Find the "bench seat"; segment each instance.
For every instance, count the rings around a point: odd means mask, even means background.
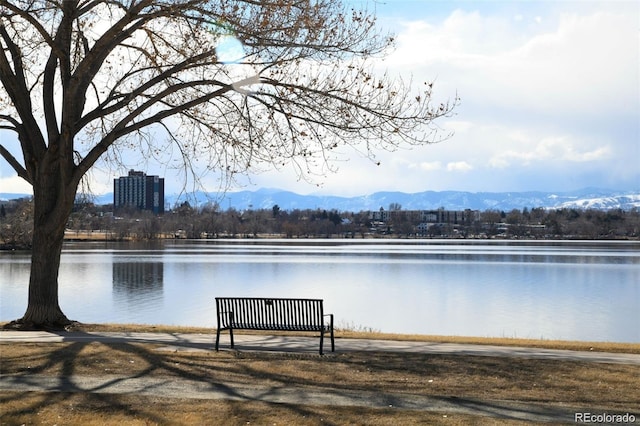
[[[325,332],[330,331],[328,326],[319,326],[297,325],[268,324],[242,323],[233,323],[233,329],[256,330],[286,331],[307,331],[312,332],[319,331],[323,331]]]

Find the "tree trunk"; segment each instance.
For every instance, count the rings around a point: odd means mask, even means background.
[[[43,178],[34,182],[34,224],[30,278],[27,310],[22,319],[16,321],[22,328],[30,328],[61,329],[72,323],[60,309],[58,297],[58,275],[65,228],[73,206],[76,187],[62,186],[56,172],[49,174],[49,178]]]
[[[64,231],[62,237],[42,229],[36,224],[34,228],[31,267],[28,302],[27,310],[21,321],[26,326],[41,328],[58,328],[66,326],[70,323],[60,308],[58,298],[58,274]]]

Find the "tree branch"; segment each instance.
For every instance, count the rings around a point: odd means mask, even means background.
[[[129,114],[116,125],[113,130],[103,137],[100,142],[96,144],[78,165],[78,173],[84,174],[117,139],[161,121],[167,118],[206,102],[225,93],[234,90],[230,84],[215,91],[186,103],[159,112],[150,117],[130,125],[127,125],[146,110],[164,99],[165,96],[157,95],[142,106]],[[175,91],[177,87],[169,87],[167,91]]]
[[[33,114],[30,92],[27,85],[22,64],[20,50],[14,42],[6,30],[5,26],[0,24],[0,37],[7,46],[7,49],[11,55],[14,65],[13,70],[5,53],[5,48],[0,54],[0,81],[10,97],[15,109],[22,121],[22,126],[15,126],[21,130],[20,132],[23,137],[21,141],[23,151],[33,157],[38,153],[39,155],[46,150],[46,145],[40,133],[38,125]],[[12,122],[17,123],[15,119]]]
[[[33,185],[33,182],[29,175],[27,171],[16,159],[4,146],[0,144],[0,155],[10,164],[13,169],[17,172],[18,176],[22,178],[30,184]]]
[[[57,55],[61,55],[65,54],[61,51],[55,49],[57,47],[53,41],[53,39],[49,33],[35,17],[33,14],[28,11],[24,10],[17,6],[7,1],[2,1],[2,5],[30,24]]]
[[[215,54],[215,50],[209,50],[198,55],[188,58],[180,63],[172,66],[137,87],[129,93],[119,93],[116,95],[115,89],[124,81],[133,76],[134,73],[126,73],[113,88],[107,98],[102,102],[93,110],[84,115],[78,122],[78,127],[82,128],[92,121],[99,118],[122,109],[131,102],[135,98],[144,94],[144,92],[156,85],[165,81],[170,77],[195,65]],[[109,103],[119,98],[121,100],[110,105]],[[210,81],[212,86],[218,82]],[[137,70],[137,72],[141,72],[145,70]]]
[[[93,47],[86,55],[77,67],[72,76],[75,83],[74,87],[69,90],[68,95],[77,101],[70,119],[71,123],[77,123],[84,108],[85,101],[88,88],[103,64],[105,60],[120,43],[130,37],[135,31],[143,26],[151,17],[141,17],[137,15],[144,7],[152,3],[152,0],[142,0],[137,4],[128,9],[126,14],[111,27],[94,43]],[[74,130],[78,130],[77,126]]]

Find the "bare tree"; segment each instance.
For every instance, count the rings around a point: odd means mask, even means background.
[[[4,215],[0,214],[0,248],[13,249],[27,249],[31,246],[33,222],[32,224],[33,210],[33,203],[26,199],[21,199],[13,202],[14,208],[7,214],[3,204],[0,209],[0,212],[4,212]]]
[[[373,158],[375,149],[392,149],[401,144],[425,144],[440,138],[432,121],[450,113],[455,103],[432,104],[431,83],[421,83],[419,91],[409,82],[374,73],[372,59],[385,55],[393,40],[376,29],[374,16],[367,11],[349,9],[338,0],[102,0],[0,0],[0,82],[0,130],[16,133],[21,147],[21,157],[0,144],[0,154],[33,189],[34,205],[33,255],[27,312],[16,324],[57,327],[70,324],[58,304],[58,273],[64,230],[79,184],[98,160],[124,161],[131,150],[140,151],[145,158],[176,164],[192,180],[198,181],[202,170],[219,170],[223,182],[256,167],[293,165],[301,176],[323,171],[331,164],[335,149],[346,144]],[[231,40],[241,45],[241,55],[232,55]]]

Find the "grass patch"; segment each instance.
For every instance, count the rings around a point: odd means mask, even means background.
[[[23,414],[4,416],[1,424],[58,424],[92,426],[102,426],[106,424],[124,424],[132,426],[165,425],[227,425],[231,426],[250,425],[390,425],[419,425],[445,423],[454,426],[460,425],[481,424],[482,420],[475,416],[456,414],[430,413],[389,409],[371,409],[356,407],[328,407],[298,406],[286,404],[271,404],[256,402],[193,400],[184,401],[179,399],[151,398],[129,395],[68,394],[29,393],[13,394],[0,391],[0,401],[11,399],[15,400],[14,408]],[[491,419],[491,425],[525,425],[530,423],[498,419]]]
[[[64,381],[73,375],[118,378],[158,378],[171,381],[189,380],[204,384],[238,384],[269,389],[304,388],[327,392],[385,393],[399,399],[416,395],[437,398],[522,402],[553,407],[583,407],[588,411],[640,412],[640,389],[637,385],[640,367],[631,365],[595,364],[585,362],[494,357],[356,352],[327,357],[305,354],[220,351],[159,351],[158,345],[133,343],[69,342],[51,344],[39,343],[1,344],[0,349],[2,375],[24,376],[26,381],[31,375],[48,376]],[[202,400],[196,396],[180,395],[173,397],[130,394],[107,394],[96,392],[0,392],[0,408],[2,424],[261,424],[408,424],[477,424],[490,420],[484,417],[437,412],[359,407],[319,406],[310,401],[305,404],[283,404],[260,401]],[[511,424],[515,422],[491,418],[491,424]]]
[[[406,393],[429,396],[444,395],[462,397],[552,403],[604,404],[610,407],[640,406],[640,389],[635,385],[640,369],[637,365],[609,364],[595,364],[586,362],[479,356],[430,354],[399,354],[384,352],[350,352],[328,357],[283,352],[187,351],[168,352],[156,350],[160,345],[143,343],[74,342],[70,343],[16,343],[0,345],[2,360],[2,374],[36,374],[62,377],[73,375],[143,377],[167,377],[195,379],[204,383],[253,383],[259,381],[262,386],[314,386],[319,388]]]
[[[457,355],[368,352],[352,352],[323,357],[317,355],[281,352],[189,351],[158,350],[164,345],[145,343],[106,343],[85,341],[58,343],[4,343],[0,345],[0,374],[20,377],[47,376],[63,381],[75,375],[126,378],[147,378],[174,381],[187,380],[205,385],[230,383],[277,389],[292,387],[324,392],[386,393],[397,398],[416,396],[525,403],[554,407],[583,407],[585,411],[640,413],[639,366],[556,360]],[[125,423],[135,425],[239,424],[281,425],[360,424],[383,425],[454,424],[527,424],[513,420],[435,411],[420,411],[404,409],[314,405],[313,401],[303,404],[269,403],[264,401],[204,400],[195,395],[155,396],[151,395],[102,393],[97,389],[93,392],[0,392],[0,424],[70,424],[95,425]],[[527,345],[519,339],[436,338],[428,336],[384,335],[340,330],[339,337],[386,338],[467,343]],[[79,331],[126,332],[212,333],[211,329],[203,328],[126,325],[85,325],[79,325]],[[531,345],[555,348],[576,348],[564,342],[530,341]],[[619,347],[603,344],[595,350]]]

